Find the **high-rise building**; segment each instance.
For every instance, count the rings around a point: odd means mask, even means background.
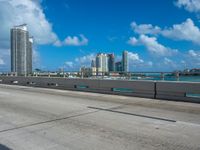
[[[100,54],[97,54],[96,59],[96,65],[97,73],[108,72],[108,59],[107,54],[102,53],[98,53]]]
[[[115,65],[115,71],[120,72],[122,72],[122,62],[120,61],[118,62],[116,62]]]
[[[91,63],[92,75],[96,75],[96,61],[94,60],[93,59]]]
[[[128,72],[128,51],[123,51],[122,58],[122,71],[124,72]]]
[[[114,72],[115,70],[115,58],[114,54],[107,54],[108,60],[108,68],[109,72]]]
[[[96,67],[96,63],[95,60],[92,60],[91,65],[92,69],[94,67]]]
[[[29,46],[27,50],[27,74],[33,73],[32,72],[32,53],[33,41],[33,37],[31,37],[30,36],[29,40],[28,44],[29,42],[28,46]]]
[[[29,33],[27,29],[27,25],[25,24],[22,25],[13,27],[11,30],[11,72],[16,73],[19,75],[28,75],[28,74],[32,73],[32,50],[33,38],[29,38]]]

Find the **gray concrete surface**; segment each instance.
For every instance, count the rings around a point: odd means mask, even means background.
[[[7,85],[0,85],[0,149],[27,150],[200,150],[200,104],[155,100],[151,99],[139,98],[111,95],[97,94],[93,93],[46,89]]]
[[[107,94],[111,94],[129,96],[134,96],[146,98],[150,98],[166,100],[184,101],[189,102],[200,103],[200,82],[191,82],[157,81],[152,81],[120,80],[112,80],[90,79],[74,79],[55,77],[36,77],[4,76],[0,76],[0,84],[17,85],[27,86],[34,87],[39,87],[55,89],[70,90],[80,91],[93,92]]]

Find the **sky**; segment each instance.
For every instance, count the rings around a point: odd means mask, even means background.
[[[186,68],[200,68],[200,0],[58,0],[0,0],[0,72],[10,71],[10,29],[15,25],[26,23],[28,24],[29,35],[34,36],[33,59],[33,69],[38,68],[47,71],[55,71],[62,67],[66,71],[77,71],[82,66],[90,66],[91,60],[94,59],[96,54],[100,52],[107,53],[114,53],[117,61],[121,60],[122,51],[127,50],[129,53],[129,71],[167,71],[182,70]]]

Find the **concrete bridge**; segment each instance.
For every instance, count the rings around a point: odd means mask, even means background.
[[[141,96],[152,98],[139,98],[135,97],[93,93],[91,92],[82,92],[45,88],[22,86],[22,83],[27,84],[36,85],[40,83],[35,79],[29,79],[13,78],[13,84],[17,84],[16,80],[20,86],[16,85],[12,85],[0,84],[0,149],[3,150],[89,150],[199,150],[200,146],[199,142],[200,136],[200,104],[159,100],[151,99],[154,97],[153,92],[142,88],[148,86],[153,88],[152,82],[142,82],[139,89],[139,82],[130,83],[118,81],[123,84],[122,88],[133,88],[139,97],[140,92],[145,94]],[[96,82],[106,89],[115,88],[119,84],[114,84],[114,81],[103,81],[101,84],[97,81],[91,82],[87,80],[87,82],[80,82],[90,87],[96,87]],[[56,87],[52,83],[61,85],[65,84],[65,80],[55,79],[51,82],[47,79],[41,80],[41,85],[50,86]],[[72,83],[66,88],[67,90],[70,86],[73,90],[74,80],[68,80]],[[3,78],[3,83],[11,80]],[[80,86],[78,81],[75,85]],[[47,81],[51,84],[47,85]],[[188,88],[180,88],[183,90]],[[113,82],[113,85],[109,84]],[[30,83],[30,81],[35,83]]]

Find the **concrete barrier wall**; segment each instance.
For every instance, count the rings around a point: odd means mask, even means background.
[[[166,99],[170,100],[185,101],[196,102],[200,103],[200,83],[186,82],[156,82],[156,98],[159,99]]]
[[[78,79],[58,78],[38,77],[12,77],[2,76],[0,78],[2,84],[11,84],[28,86],[43,87],[47,88],[64,89],[70,90],[85,91],[95,92],[102,93],[117,94],[122,95],[135,96],[153,98],[155,97],[154,86],[155,88],[154,82],[148,81],[129,81],[111,80],[107,80],[87,79]]]
[[[0,76],[0,83],[5,84],[29,86],[49,88],[58,89],[74,90],[81,91],[85,91],[101,93],[116,94],[121,95],[134,96],[148,98],[164,99],[169,100],[187,101],[192,102],[196,102],[200,103],[200,83],[182,82],[163,82],[155,81],[157,82],[151,81],[139,81],[117,80],[111,80],[89,79],[77,79],[59,78],[37,77],[16,77]]]

